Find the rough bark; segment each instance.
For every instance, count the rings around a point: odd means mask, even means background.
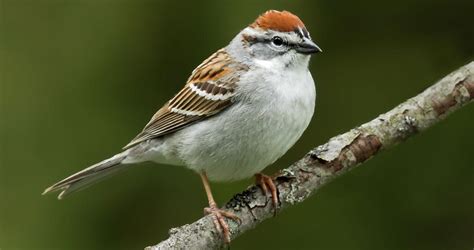
[[[334,178],[361,164],[379,152],[402,142],[408,138],[425,130],[443,119],[449,114],[471,102],[474,98],[474,62],[471,63],[455,71],[442,79],[421,93],[399,105],[393,109],[364,124],[345,133],[331,138],[327,143],[315,148],[289,167],[280,171],[275,176],[279,194],[280,210],[302,202],[317,191],[322,186]],[[235,196],[223,207],[241,218],[241,223],[239,224],[231,220],[227,220],[231,230],[231,238],[233,239],[256,226],[264,220],[273,217],[273,213],[271,199],[263,195],[259,188],[253,186]],[[154,246],[147,247],[146,249],[212,249],[224,247],[223,240],[220,232],[216,230],[210,216],[206,216],[193,223],[169,230],[170,237]]]

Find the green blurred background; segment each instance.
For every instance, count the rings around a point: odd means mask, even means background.
[[[418,93],[444,75],[474,59],[473,1],[425,0],[375,1],[265,1],[196,1],[192,2],[136,0],[124,1],[88,0],[0,0],[0,108],[0,249],[139,249],[165,239],[169,228],[191,222],[202,216],[202,208],[208,204],[198,176],[184,168],[144,163],[62,201],[40,195],[44,188],[64,177],[115,153],[137,133],[159,107],[181,88],[193,68],[214,51],[226,45],[235,34],[267,9],[287,9],[299,15],[324,53],[314,56],[310,68],[317,83],[318,97],[315,118],[303,137],[282,159],[266,170],[271,173],[292,163],[314,146],[321,144],[333,136],[371,119]],[[301,205],[289,209],[232,242],[232,249],[471,249],[474,245],[474,135],[474,105],[470,105],[428,131],[381,155],[333,182]],[[212,186],[218,203],[222,204],[254,180],[235,183],[217,183]]]

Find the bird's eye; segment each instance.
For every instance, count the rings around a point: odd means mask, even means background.
[[[272,41],[273,44],[278,47],[282,46],[284,44],[284,40],[280,37],[278,36],[274,36],[271,41]]]

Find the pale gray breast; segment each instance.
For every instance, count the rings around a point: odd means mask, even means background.
[[[261,170],[278,159],[297,141],[308,125],[313,114],[315,97],[314,85],[311,76],[307,70],[298,74],[285,74],[285,77],[275,77],[279,79],[275,82],[273,77],[264,78],[260,75],[255,76],[249,75],[249,79],[242,78],[249,84],[241,84],[240,86],[250,88],[240,92],[248,93],[237,96],[237,103],[221,114],[201,124],[197,124],[193,132],[195,136],[201,138],[197,144],[190,145],[194,150],[194,154],[199,152],[200,158],[191,160],[191,165],[207,170],[210,179],[222,180],[239,179],[246,178]],[[280,87],[274,87],[277,83]],[[259,85],[254,83],[260,81]],[[210,155],[209,159],[206,155]]]
[[[243,76],[239,86],[247,89],[239,92],[244,94],[237,95],[234,104],[220,114],[194,124],[172,135],[166,143],[172,147],[178,158],[188,167],[197,171],[205,170],[211,180],[223,181],[247,178],[260,171],[283,155],[299,138],[307,126],[313,113],[314,105],[314,85],[310,74],[306,71],[294,75],[285,73],[285,77],[263,77],[257,72]],[[280,84],[279,88],[273,85]],[[278,78],[278,82],[274,80]]]

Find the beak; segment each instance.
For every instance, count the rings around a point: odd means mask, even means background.
[[[304,40],[295,47],[295,50],[300,53],[305,54],[313,54],[315,53],[322,52],[321,48],[318,47],[311,39],[305,38],[304,39]]]

